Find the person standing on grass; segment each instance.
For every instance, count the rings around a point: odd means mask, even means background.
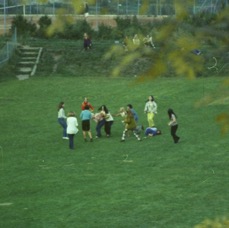
[[[129,109],[132,113],[134,117],[136,123],[138,123],[139,118],[137,112],[134,110],[132,105],[130,104],[127,105],[127,111]]]
[[[136,129],[136,133],[138,134],[142,133],[140,132],[145,128],[141,125],[138,125],[139,118],[137,112],[136,112],[131,104],[128,104],[127,107],[127,111],[129,109],[132,113],[134,117],[134,119],[137,125]]]
[[[124,121],[123,122],[125,125],[125,127],[122,135],[121,142],[125,142],[126,133],[129,131],[132,131],[134,135],[137,139],[139,141],[141,141],[141,139],[137,133],[136,131],[136,127],[137,127],[136,123],[134,119],[134,117],[130,109],[128,109],[127,112],[127,114]]]
[[[106,136],[109,137],[110,137],[111,133],[111,126],[112,126],[114,121],[113,117],[105,105],[102,106],[102,107],[105,113],[105,127],[104,125]]]
[[[120,107],[119,111],[115,114],[113,115],[116,116],[122,116],[120,117],[125,118],[126,114],[126,111],[124,107]]]
[[[78,122],[74,112],[70,112],[68,113],[67,124],[67,132],[69,139],[69,147],[70,149],[74,149],[74,137],[76,133],[77,135],[78,129]]]
[[[154,121],[154,117],[157,112],[157,103],[155,101],[153,96],[152,95],[150,96],[149,97],[145,105],[144,111],[147,115],[147,119],[149,127],[154,127],[155,125]]]
[[[125,36],[124,41],[123,39],[122,45],[125,51],[128,51],[128,46],[130,41],[129,40],[128,36]]]
[[[92,43],[90,38],[87,33],[84,33],[84,43],[83,41],[84,50],[86,51],[92,48]]]
[[[179,138],[176,134],[176,132],[178,128],[177,117],[173,110],[174,109],[169,108],[171,109],[168,109],[168,114],[170,121],[168,124],[171,128],[171,135],[174,141],[174,143],[178,143],[178,142],[180,138],[180,136]]]
[[[137,34],[135,34],[133,38],[133,44],[137,46],[141,45],[140,44],[140,40]]]
[[[90,128],[90,121],[92,118],[92,114],[89,110],[89,106],[86,105],[84,108],[85,109],[81,112],[80,117],[82,121],[82,129],[83,133],[84,141],[87,142],[87,133],[90,139],[90,142],[93,142],[92,134]]]
[[[87,97],[85,97],[84,100],[81,105],[81,109],[84,110],[85,110],[85,107],[88,106],[90,111],[93,112],[94,110],[94,109],[90,102],[89,102]]]
[[[95,114],[93,118],[97,124],[96,125],[96,138],[100,138],[102,136],[101,132],[101,128],[105,125],[106,119],[105,121],[106,114],[104,110],[104,108],[102,105],[98,110],[99,112]]]
[[[64,107],[65,105],[63,101],[59,103],[58,108],[58,123],[62,126],[63,130],[63,137],[61,138],[65,139],[68,139],[66,130],[67,128],[66,119]]]

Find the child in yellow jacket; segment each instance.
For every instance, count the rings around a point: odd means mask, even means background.
[[[125,140],[126,134],[128,131],[132,131],[134,135],[137,139],[139,141],[141,141],[141,139],[137,133],[136,128],[137,126],[132,113],[131,110],[127,110],[127,114],[123,122],[124,124],[125,122],[125,128],[122,135],[121,142],[124,142]]]

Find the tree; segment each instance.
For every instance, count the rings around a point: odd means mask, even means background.
[[[17,28],[17,33],[20,37],[33,36],[35,33],[37,29],[36,26],[36,24],[31,21],[27,21],[22,15],[17,15],[19,16],[14,17],[12,21],[11,30],[12,31],[14,31],[15,28]]]

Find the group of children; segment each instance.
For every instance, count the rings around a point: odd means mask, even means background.
[[[139,38],[138,34],[135,34],[131,42],[131,38],[130,40],[128,36],[127,37],[126,35],[122,43],[123,46],[125,51],[128,51],[128,46],[132,44],[136,47],[144,45],[146,47],[156,48],[155,47],[154,43],[152,37],[152,35],[151,37],[148,33],[148,35],[141,39]]]
[[[103,105],[98,109],[98,113],[94,114],[93,112],[94,110],[93,106],[89,103],[88,99],[85,96],[83,103],[81,104],[81,108],[82,110],[80,114],[80,118],[82,122],[81,124],[83,135],[84,141],[87,142],[87,134],[89,137],[89,141],[93,143],[93,139],[91,131],[90,121],[93,120],[97,123],[96,126],[96,138],[100,138],[102,136],[101,131],[101,130],[104,125],[104,129],[107,137],[110,137],[111,133],[111,127],[114,121],[113,117],[105,105]],[[70,149],[74,149],[74,135],[79,131],[78,128],[79,125],[76,116],[74,112],[69,112],[67,116],[65,115],[64,106],[64,102],[60,102],[58,106],[58,121],[61,126],[62,126],[63,130],[63,139],[65,139],[69,140],[69,147]]]
[[[100,106],[96,114],[93,114],[94,108],[91,104],[85,96],[85,98],[81,105],[81,111],[80,115],[82,131],[84,140],[86,142],[88,141],[87,136],[89,137],[89,141],[93,143],[93,140],[90,121],[93,120],[96,122],[96,138],[102,137],[101,130],[104,126],[106,137],[110,137],[111,133],[111,128],[114,122],[114,118],[105,105]],[[123,118],[122,122],[124,125],[124,129],[121,138],[121,142],[125,142],[126,136],[131,133],[135,136],[138,141],[141,141],[140,132],[145,128],[138,123],[138,115],[131,104],[127,104],[126,110],[123,106],[115,116],[120,116]],[[64,106],[64,102],[60,102],[58,109],[58,123],[62,126],[63,130],[63,139],[69,139],[69,148],[74,150],[74,135],[77,134],[79,125],[76,116],[74,112],[69,112],[67,116],[65,116]],[[145,137],[152,137],[161,134],[161,131],[155,127],[154,121],[154,117],[157,112],[157,105],[155,101],[153,96],[149,96],[146,102],[145,106],[144,111],[147,115],[147,119],[149,127],[146,128],[144,133]],[[178,142],[180,138],[176,134],[178,126],[176,119],[176,116],[172,109],[168,109],[169,120],[170,119],[169,125],[171,128],[171,134],[175,143],[179,143]]]

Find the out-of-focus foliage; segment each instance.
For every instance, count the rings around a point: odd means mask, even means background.
[[[202,222],[202,223],[195,226],[193,227],[196,228],[225,228],[229,227],[229,219],[227,218],[218,218],[213,220],[207,219]]]
[[[49,27],[50,25],[51,27],[52,21],[48,16],[44,16],[40,18],[38,22],[39,26],[39,28],[37,32],[37,35],[40,37],[46,38],[48,37],[47,32],[47,31]]]
[[[69,2],[73,4],[72,5],[76,13],[77,12],[78,14],[82,14],[85,13],[85,4],[87,3],[89,5],[95,5],[96,1],[97,0],[88,0],[84,1],[80,0],[73,0]],[[70,1],[65,1],[68,2]]]
[[[58,13],[55,19],[55,21],[53,21],[52,26],[48,27],[47,31],[47,35],[51,37],[52,36],[56,33],[60,33],[64,32],[65,26],[67,26],[71,24],[73,24],[73,18],[71,16],[67,15],[65,15],[65,11],[64,9],[60,9],[59,11],[58,9]]]
[[[98,32],[97,37],[99,37],[101,39],[108,39],[109,41],[110,37],[110,33],[111,35],[113,30],[112,27],[108,26],[103,25],[105,24],[100,24],[98,27]]]
[[[220,113],[222,114],[218,115],[216,119],[217,121],[221,126],[221,132],[223,135],[229,132],[229,114],[227,113]]]

